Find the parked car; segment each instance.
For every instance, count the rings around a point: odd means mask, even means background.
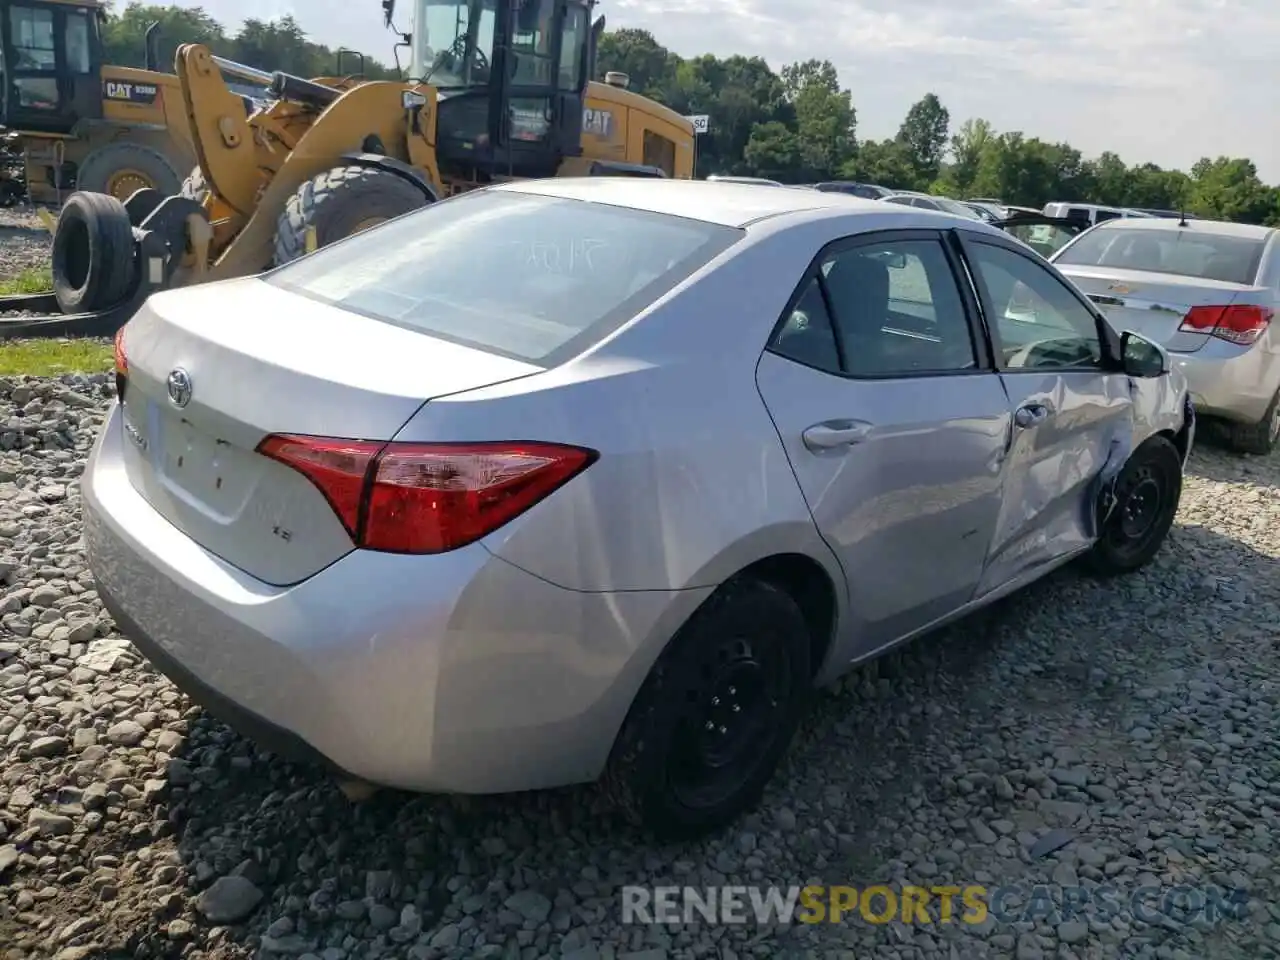
[[[970,219],[985,220],[978,212],[957,201],[944,197],[912,193],[899,193],[882,198],[886,202],[923,209],[939,211]]]
[[[1280,232],[1273,228],[1207,220],[1128,219],[1108,221],[1082,234],[1053,255],[1054,263],[1098,304],[1118,328],[1134,330],[1163,344],[1189,381],[1192,397],[1200,413],[1225,420],[1231,444],[1240,451],[1261,454],[1274,449],[1280,436],[1280,336],[1274,322],[1280,302]]]
[[[319,758],[343,778],[419,791],[489,793],[601,780],[620,809],[664,836],[698,835],[757,803],[815,688],[910,637],[989,603],[1077,557],[1104,575],[1132,572],[1153,559],[1171,526],[1194,430],[1182,381],[1159,346],[1117,334],[1052,266],[992,226],[893,205],[854,204],[819,192],[640,178],[582,178],[507,183],[438,202],[262,275],[153,295],[116,340],[120,402],[111,409],[82,477],[87,552],[99,594],[122,631],[186,692],[282,755]]]
[[[1003,209],[984,204],[968,201],[958,201],[963,205],[978,215],[980,219],[990,223],[1004,219],[1006,214]]]
[[[707,180],[711,182],[719,182],[762,185],[773,186],[784,186],[781,182],[771,179],[743,176],[737,176],[713,174],[707,177]]]
[[[1002,208],[1009,206],[1001,200],[997,198],[970,198],[968,202],[993,206]]]
[[[1071,240],[1089,227],[1088,223],[1078,219],[1069,220],[1047,217],[1041,214],[1021,212],[1011,209],[1009,215],[992,223],[1030,247],[1046,259]]]
[[[812,188],[823,192],[838,192],[852,195],[867,199],[881,199],[894,193],[894,191],[886,187],[874,184],[851,181],[833,181],[813,184]]]
[[[1045,205],[1041,212],[1046,216],[1064,219],[1078,219],[1092,225],[1113,219],[1136,218],[1148,218],[1148,214],[1128,208],[1112,207],[1097,204],[1053,202]]]

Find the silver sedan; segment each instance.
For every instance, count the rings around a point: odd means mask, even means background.
[[[621,810],[666,836],[693,835],[723,824],[758,800],[816,688],[912,636],[985,605],[1077,557],[1104,575],[1138,570],[1156,555],[1172,523],[1194,429],[1181,380],[1158,345],[1117,334],[1049,264],[999,230],[976,221],[818,191],[656,179],[589,178],[507,184],[447,199],[260,276],[158,293],[125,328],[116,345],[119,394],[83,477],[86,545],[101,597],[133,643],[199,702],[281,754],[317,758],[345,779],[422,791],[501,792],[602,780]]]
[[[1163,344],[1189,382],[1192,398],[1200,413],[1225,420],[1232,444],[1243,453],[1268,454],[1280,439],[1280,334],[1274,325],[1280,306],[1280,229],[1208,220],[1125,219],[1102,222],[1056,252],[1052,261],[1098,304],[1117,328],[1136,331]]]

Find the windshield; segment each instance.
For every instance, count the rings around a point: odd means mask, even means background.
[[[1077,241],[1061,250],[1055,258],[1056,264],[1110,267],[1161,273],[1249,285],[1254,283],[1263,250],[1263,240],[1210,233],[1174,227],[1167,229],[1137,229],[1118,227],[1091,230],[1081,235]]]
[[[498,0],[418,0],[414,9],[415,14],[412,29],[414,60],[411,71],[414,77],[441,87],[467,87],[487,84],[490,78]]]
[[[637,314],[743,235],[742,230],[612,205],[502,191],[478,191],[431,205],[322,249],[266,275],[267,282],[362,315],[502,355],[550,366],[583,350]]]

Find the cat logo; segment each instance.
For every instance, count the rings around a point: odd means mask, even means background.
[[[119,81],[104,81],[104,94],[106,99],[111,101],[147,104],[155,103],[158,93],[157,87],[153,84],[137,83],[131,83]]]
[[[607,110],[588,108],[584,108],[582,128],[584,133],[608,139],[612,131],[612,113]]]

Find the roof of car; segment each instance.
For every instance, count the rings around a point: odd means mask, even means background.
[[[521,181],[502,184],[491,189],[606,203],[736,227],[742,227],[764,218],[812,210],[833,209],[861,209],[871,212],[884,212],[883,201],[866,199],[840,192],[826,192],[808,189],[782,189],[761,184],[631,177],[585,177]]]
[[[1247,239],[1265,240],[1276,233],[1276,228],[1235,222],[1196,219],[1187,219],[1184,225],[1175,229],[1196,232]],[[1105,221],[1097,225],[1096,229],[1112,229],[1169,230],[1171,218],[1125,218]]]

